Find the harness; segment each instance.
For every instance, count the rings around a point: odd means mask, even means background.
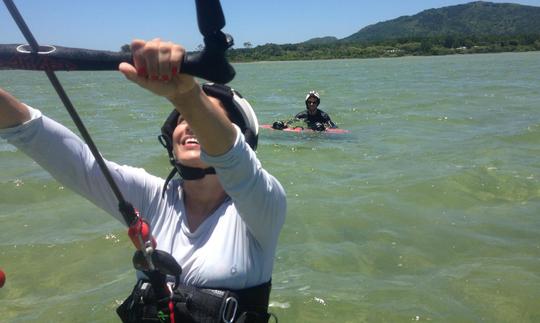
[[[220,322],[227,323],[267,323],[270,316],[268,309],[269,297],[271,289],[271,281],[257,286],[239,290],[230,290],[199,288],[181,284],[174,288],[172,296],[160,298],[149,280],[141,279],[136,284],[131,294],[116,310],[123,323],[148,322],[169,322],[172,315],[176,322],[197,323],[216,323]]]

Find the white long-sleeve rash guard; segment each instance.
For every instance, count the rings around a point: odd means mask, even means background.
[[[286,211],[286,197],[283,188],[275,178],[263,169],[255,154],[247,144],[242,134],[237,127],[237,137],[232,149],[220,156],[210,156],[202,152],[201,157],[206,163],[213,166],[228,196],[226,200],[192,233],[188,227],[183,197],[182,180],[176,179],[170,182],[163,199],[161,193],[164,179],[148,174],[144,169],[121,165],[108,161],[106,163],[125,199],[133,204],[150,224],[159,249],[171,253],[183,268],[181,282],[195,286],[236,289],[250,287],[269,281],[271,277],[274,258],[279,233],[284,223]],[[84,197],[116,218],[123,223],[122,217],[118,210],[118,202],[86,144],[67,128],[45,116],[38,110],[28,107],[32,117],[30,121],[16,127],[0,130],[0,135],[33,159],[61,183]]]

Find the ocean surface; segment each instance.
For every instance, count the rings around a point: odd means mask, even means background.
[[[281,181],[287,191],[289,210],[277,249],[270,308],[282,322],[540,322],[540,52],[380,59],[250,63],[235,65],[237,76],[231,84],[250,100],[263,124],[290,117],[304,108],[304,93],[315,88],[321,95],[321,109],[350,134],[290,133],[260,129],[258,155],[264,166]],[[110,216],[68,190],[12,146],[0,140],[0,265],[8,279],[0,294],[0,322],[119,322],[114,309],[130,292],[135,281],[131,258],[134,251],[123,227]],[[171,108],[165,100],[153,96],[125,80],[118,72],[73,72],[57,73],[104,157],[111,160],[139,167],[164,177],[169,170],[165,151],[156,140],[161,125]],[[42,72],[0,71],[0,86],[73,129],[74,125]]]

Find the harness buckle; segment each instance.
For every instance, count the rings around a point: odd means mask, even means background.
[[[238,300],[234,297],[230,296],[226,298],[222,315],[222,321],[226,323],[233,323],[236,316],[237,311],[238,307]]]

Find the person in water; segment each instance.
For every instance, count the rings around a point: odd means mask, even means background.
[[[327,113],[319,109],[318,107],[320,104],[320,96],[318,92],[314,91],[310,91],[306,96],[305,101],[306,109],[298,113],[294,118],[285,123],[281,121],[274,122],[272,128],[280,130],[286,128],[290,125],[296,121],[301,120],[306,123],[308,128],[318,131],[324,131],[328,128],[337,128],[336,124],[332,121]]]
[[[286,214],[286,194],[280,182],[263,168],[255,153],[258,131],[257,119],[251,106],[238,92],[226,86],[209,83],[200,86],[192,76],[182,73],[181,64],[185,51],[180,45],[155,39],[150,41],[136,40],[132,41],[133,65],[121,62],[119,69],[126,78],[152,93],[168,100],[174,108],[161,129],[160,141],[165,146],[174,169],[166,180],[152,175],[141,169],[105,161],[126,200],[131,202],[149,224],[157,244],[157,249],[171,254],[181,267],[180,286],[174,293],[175,305],[174,314],[185,322],[195,322],[220,316],[231,322],[267,322],[270,284],[278,237],[284,223]],[[115,196],[86,144],[66,127],[45,116],[42,112],[21,102],[6,91],[0,89],[0,135],[39,164],[57,180],[104,210],[123,223]],[[130,297],[117,311],[124,321],[152,320],[172,308],[163,308],[150,291],[148,277],[138,271],[139,280]],[[171,179],[177,171],[182,177]]]

